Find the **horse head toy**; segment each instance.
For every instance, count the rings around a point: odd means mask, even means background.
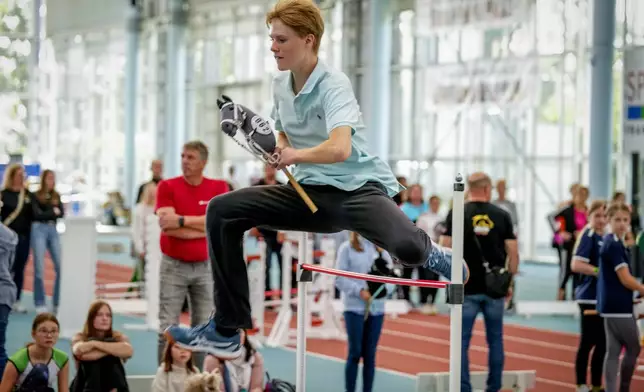
[[[275,135],[268,122],[249,108],[234,102],[228,97],[224,95],[217,99],[217,104],[220,111],[220,126],[222,131],[236,142],[240,146],[261,160],[269,164],[273,165],[277,164],[274,154],[277,145]],[[313,202],[288,170],[284,167],[283,171],[286,175],[289,181],[309,207],[314,214],[318,210]],[[241,132],[245,143],[241,142],[237,137]]]

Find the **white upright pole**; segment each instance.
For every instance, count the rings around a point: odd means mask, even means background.
[[[157,222],[151,224],[146,222],[146,229],[150,228],[146,233],[146,238],[147,244],[145,258],[146,262],[144,271],[145,277],[145,295],[147,302],[146,323],[148,328],[158,332],[160,326],[159,321],[159,310],[160,282],[160,269],[162,254],[159,241],[161,233],[161,229]],[[147,216],[146,221],[156,218],[158,220],[157,216]]]
[[[289,344],[289,335],[290,323],[292,318],[291,301],[291,290],[292,286],[291,277],[291,273],[294,251],[294,245],[290,236],[290,232],[288,232],[282,250],[282,263],[281,268],[282,272],[281,303],[278,315],[266,341],[267,346],[272,347],[276,347]]]
[[[291,291],[293,283],[291,280],[291,275],[293,260],[293,246],[291,238],[287,238],[283,246],[281,270],[282,275],[281,294],[281,307],[285,309],[290,309],[292,296]],[[288,323],[290,326],[290,319]]]
[[[307,282],[303,281],[301,276],[303,271],[301,266],[307,258],[307,253],[311,251],[309,249],[308,233],[301,233],[299,244],[298,271],[297,275],[298,279],[297,290],[298,301],[297,316],[296,358],[296,392],[305,392],[306,382],[306,330],[308,326],[306,322],[307,306]]]
[[[464,220],[464,185],[462,176],[458,174],[454,183],[452,218],[452,276],[451,283],[457,286],[463,284],[463,242]],[[461,369],[462,363],[461,359],[462,331],[462,304],[450,304],[450,374],[449,378],[450,386],[449,392],[457,392],[461,390]]]

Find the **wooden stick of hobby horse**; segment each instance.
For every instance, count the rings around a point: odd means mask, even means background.
[[[317,206],[314,203],[310,198],[306,192],[295,179],[289,171],[285,168],[282,170],[287,177],[292,186],[293,186],[300,196],[310,209],[312,213],[316,213],[318,210]]]

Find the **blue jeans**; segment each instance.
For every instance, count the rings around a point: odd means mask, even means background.
[[[344,315],[348,344],[348,356],[345,368],[345,392],[354,392],[356,388],[357,373],[361,357],[363,361],[363,392],[371,392],[372,390],[375,373],[375,359],[377,347],[383,324],[384,319],[384,315],[370,315],[365,322],[364,315],[355,312],[345,311]]]
[[[4,374],[4,369],[8,358],[5,347],[6,339],[6,333],[9,316],[11,309],[8,305],[0,305],[0,374]]]
[[[498,299],[494,299],[482,294],[466,295],[464,299],[462,319],[462,358],[461,381],[461,392],[471,392],[468,351],[475,321],[480,311],[483,314],[488,348],[488,372],[486,392],[496,392],[501,389],[502,375],[504,364],[503,331],[504,298]]]
[[[45,298],[46,294],[44,284],[44,260],[46,251],[48,250],[53,263],[56,276],[53,295],[53,304],[55,308],[59,305],[60,287],[61,249],[59,236],[55,224],[36,222],[32,226],[31,238],[34,260],[34,303],[36,307],[45,306],[46,301]]]

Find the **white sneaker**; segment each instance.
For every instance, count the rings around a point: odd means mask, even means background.
[[[27,311],[25,307],[19,302],[15,302],[12,307],[12,312],[17,313],[27,313]]]
[[[577,392],[590,392],[590,390],[588,386],[584,385],[579,385],[581,386],[577,386],[576,391]]]
[[[421,307],[421,312],[422,314],[431,315],[435,315],[438,313],[436,308],[435,305],[429,304],[424,304],[422,308]]]
[[[48,307],[46,306],[40,306],[36,308],[36,313],[39,314],[44,313],[48,313],[49,311]]]

